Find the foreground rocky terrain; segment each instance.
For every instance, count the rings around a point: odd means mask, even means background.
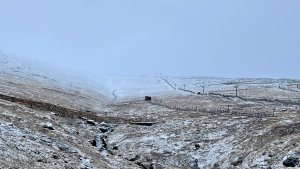
[[[238,168],[273,168],[300,167],[300,90],[297,85],[298,81],[285,80],[253,80],[250,84],[248,79],[230,80],[226,83],[220,83],[220,90],[212,90],[202,93],[194,88],[174,89],[174,92],[163,93],[154,95],[151,101],[144,101],[144,97],[134,97],[120,98],[115,102],[96,91],[76,88],[56,86],[47,84],[6,73],[0,73],[0,168],[105,168],[120,169],[143,168],[149,169],[174,168],[208,169],[213,168],[229,169]],[[237,90],[225,90],[226,86],[238,83],[241,87]],[[263,81],[269,84],[262,84]]]

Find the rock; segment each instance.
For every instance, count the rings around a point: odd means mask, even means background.
[[[140,165],[143,167],[147,168],[148,169],[152,168],[151,165],[153,165],[149,162],[144,162]]]
[[[93,120],[88,120],[86,121],[88,125],[89,124],[95,126],[96,124],[97,123]]]
[[[40,138],[37,138],[37,141],[38,139],[40,143],[43,144],[49,145],[53,144],[54,140],[53,142],[53,139],[44,137]]]
[[[102,122],[99,124],[100,126],[99,130],[103,133],[111,132],[114,130],[112,128],[114,127],[110,124],[104,123],[106,122]]]
[[[283,165],[286,167],[295,167],[299,165],[299,158],[295,157],[290,157],[286,158],[283,162]]]
[[[59,116],[59,114],[54,112],[50,112],[51,115]]]
[[[66,153],[77,153],[79,152],[75,149],[66,145],[65,145],[58,143],[54,143],[53,142],[52,147],[58,150],[62,151]]]
[[[60,156],[56,153],[55,153],[51,156],[55,159],[60,159]]]
[[[46,128],[50,130],[55,130],[55,128],[54,128],[52,123],[49,122],[45,124],[44,123],[43,128]]]
[[[156,163],[152,163],[151,168],[156,169],[163,169],[165,168],[161,165]]]
[[[40,158],[36,160],[38,161],[36,162],[43,163],[50,163],[49,159],[44,159]]]
[[[80,117],[80,119],[87,120],[87,118],[85,117]]]
[[[149,168],[150,169],[151,165],[151,164],[147,162],[142,163],[140,162],[135,163],[142,169],[148,169]]]
[[[242,164],[243,160],[243,157],[239,157],[238,159],[231,163],[233,166],[237,166],[241,164]]]
[[[128,159],[128,161],[132,161],[132,162],[137,160],[141,157],[138,155],[136,155],[132,158]]]
[[[103,126],[108,127],[112,127],[112,125],[105,122],[101,122],[100,125]]]
[[[65,166],[65,168],[63,169],[74,169],[74,167],[72,166]]]
[[[9,126],[13,127],[13,123],[6,123],[7,126]]]
[[[108,127],[102,126],[99,128],[102,133],[105,133],[109,131],[111,129]]]
[[[99,149],[99,150],[103,150],[106,149],[106,144],[103,137],[105,137],[101,134],[97,134],[95,137],[95,147]]]
[[[88,141],[90,142],[92,146],[96,147],[96,141],[94,140],[90,140],[92,141]]]
[[[91,169],[94,167],[92,167],[89,159],[82,159],[82,164],[80,166],[81,169]]]
[[[193,163],[192,168],[198,168],[198,160],[196,158],[194,161],[194,165]]]
[[[70,159],[66,158],[65,157],[63,161],[65,162],[63,163],[69,163],[70,161]]]

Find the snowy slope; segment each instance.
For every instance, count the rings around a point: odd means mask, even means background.
[[[5,74],[16,76],[21,80],[36,82],[42,83],[46,85],[57,86],[60,88],[83,89],[93,90],[98,92],[112,99],[117,95],[119,98],[124,97],[137,96],[149,94],[158,94],[170,91],[173,89],[171,88],[155,76],[134,76],[112,75],[105,75],[101,74],[93,77],[84,75],[80,72],[74,72],[45,63],[34,60],[28,58],[14,57],[10,56],[0,53],[0,73]]]
[[[272,87],[285,86],[289,83],[293,83],[295,81],[282,79],[277,80],[275,79],[242,79],[222,78],[194,76],[195,77],[179,77],[165,76],[161,74],[152,76],[140,75],[104,75],[100,72],[95,76],[74,72],[53,66],[46,63],[42,63],[27,58],[13,57],[0,53],[0,72],[3,73],[12,74],[22,79],[41,82],[41,83],[50,85],[59,86],[63,88],[86,89],[95,91],[101,93],[110,99],[113,100],[125,97],[163,94],[172,92],[181,93],[189,93],[182,90],[182,89],[194,92],[203,92],[203,86],[205,90],[205,93],[217,91],[221,91],[234,90],[234,86],[239,85],[240,89],[258,86]]]
[[[47,63],[42,62],[24,57],[9,56],[2,53],[0,53],[0,73],[15,76],[20,80],[32,82],[42,83],[45,85],[49,85],[54,87],[58,87],[62,89],[85,90],[92,90],[96,92],[101,93],[108,96],[107,90],[102,86],[98,84],[91,79],[78,75],[80,73],[62,69],[56,66],[50,65]]]
[[[102,76],[97,80],[101,79],[102,85],[106,87],[112,93],[110,94],[115,94],[118,98],[134,96],[153,95],[161,94],[164,93],[169,92],[173,92],[173,89],[165,83],[155,76],[146,76],[140,75],[142,76],[116,75],[112,75],[108,76]]]

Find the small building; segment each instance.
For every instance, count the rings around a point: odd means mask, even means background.
[[[145,96],[145,101],[151,101],[153,99],[149,96]]]

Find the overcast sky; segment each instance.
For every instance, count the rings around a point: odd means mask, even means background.
[[[84,72],[88,75],[96,74],[122,74],[135,75],[142,74],[151,75],[158,73],[173,75],[187,75],[237,77],[249,77],[300,78],[300,0],[229,0],[225,1],[219,0],[120,0],[10,0],[0,0],[0,51],[10,55],[29,57],[67,68]]]

